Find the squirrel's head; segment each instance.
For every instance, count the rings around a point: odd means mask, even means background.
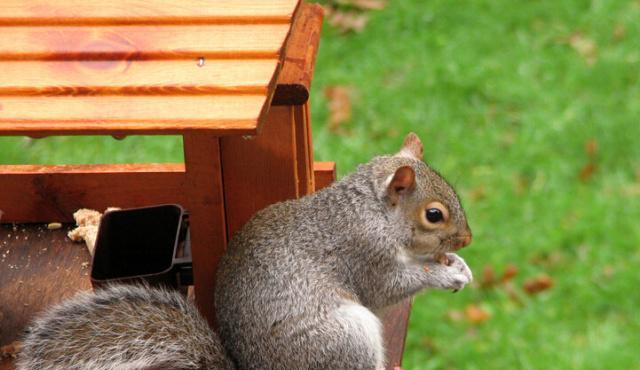
[[[392,157],[385,157],[383,168],[386,176],[383,185],[383,197],[392,211],[401,213],[404,218],[410,225],[412,233],[410,245],[407,246],[408,252],[417,257],[422,256],[427,256],[460,249],[471,242],[471,233],[464,211],[461,206],[457,194],[445,179],[423,162],[423,145],[416,134],[410,133],[406,138],[400,151]]]

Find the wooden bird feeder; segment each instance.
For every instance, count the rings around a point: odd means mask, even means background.
[[[189,211],[196,301],[201,311],[212,323],[214,315],[213,298],[215,268],[231,236],[258,210],[272,203],[306,195],[335,180],[334,163],[313,161],[308,98],[322,20],[322,8],[295,0],[68,0],[55,2],[42,0],[1,0],[0,11],[0,135],[24,135],[36,138],[55,135],[182,135],[185,163],[168,164],[42,165],[0,165],[0,208],[3,212],[0,228],[0,346],[15,341],[34,314],[82,289],[90,289],[88,252],[65,238],[74,212],[82,207],[102,210],[113,205],[126,208],[177,202]],[[400,366],[409,307],[406,301],[388,314],[385,323],[389,368]],[[66,223],[61,230],[47,230],[42,224],[55,221]],[[11,359],[0,362],[0,369],[12,369]]]

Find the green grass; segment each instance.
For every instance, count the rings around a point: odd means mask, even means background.
[[[396,151],[406,131],[416,131],[425,142],[425,158],[459,189],[474,235],[474,243],[460,252],[480,280],[484,266],[492,266],[499,274],[509,262],[520,269],[512,284],[519,300],[512,299],[503,285],[491,290],[473,286],[455,294],[433,291],[421,294],[414,303],[407,343],[405,369],[640,369],[637,350],[640,346],[640,275],[637,271],[640,261],[640,105],[640,1],[502,1],[392,0],[385,10],[370,13],[370,23],[362,33],[342,35],[329,27],[324,29],[312,93],[313,130],[316,159],[335,160],[342,175],[376,154]],[[54,163],[83,162],[170,161],[182,159],[179,139],[129,138],[119,143],[111,139],[51,138],[26,144],[19,138],[0,139],[0,163]],[[328,112],[324,87],[343,84],[353,87],[353,115],[339,136],[327,130]],[[547,273],[555,282],[554,288],[532,297],[522,291],[523,281],[540,273]],[[450,319],[449,311],[462,311],[470,304],[477,304],[492,315],[482,324]],[[581,181],[579,173],[591,161],[597,166],[594,174]],[[585,142],[597,141],[597,153],[590,157],[585,150]],[[578,51],[580,42],[595,45],[595,51]]]
[[[640,369],[640,315],[636,304],[640,303],[640,275],[636,271],[640,258],[640,148],[635,141],[640,137],[640,48],[640,3],[624,1],[550,1],[521,2],[489,1],[394,1],[383,11],[371,14],[371,22],[364,32],[344,37],[327,29],[320,51],[313,96],[314,138],[318,158],[337,158],[342,174],[376,153],[396,151],[402,135],[412,129],[424,139],[426,160],[453,182],[461,194],[474,235],[473,245],[461,252],[479,278],[486,264],[500,273],[509,262],[520,270],[512,284],[522,303],[513,302],[503,287],[490,290],[473,287],[454,295],[446,292],[425,292],[416,299],[412,314],[405,358],[406,369]],[[325,129],[328,113],[322,90],[327,85],[351,85],[355,91],[353,120],[343,129],[351,135],[336,137]],[[462,311],[473,302],[492,314],[482,325],[448,319],[448,311]],[[550,275],[556,284],[551,290],[532,297],[522,292],[522,281],[541,273]],[[596,172],[584,182],[579,179],[580,170],[591,160],[584,147],[589,140],[597,141]],[[594,64],[570,45],[571,36],[592,41],[597,45]],[[614,37],[616,27],[626,31]]]

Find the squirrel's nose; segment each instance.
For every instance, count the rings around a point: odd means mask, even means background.
[[[456,250],[459,249],[460,249],[470,244],[472,240],[472,236],[471,234],[467,234],[458,238],[459,243],[456,246]]]

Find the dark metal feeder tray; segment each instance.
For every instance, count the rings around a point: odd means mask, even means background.
[[[92,285],[96,288],[112,283],[146,283],[150,285],[162,285],[174,288],[184,287],[193,284],[192,265],[188,224],[188,215],[180,205],[172,204],[118,210],[104,213],[98,230],[91,272]]]

